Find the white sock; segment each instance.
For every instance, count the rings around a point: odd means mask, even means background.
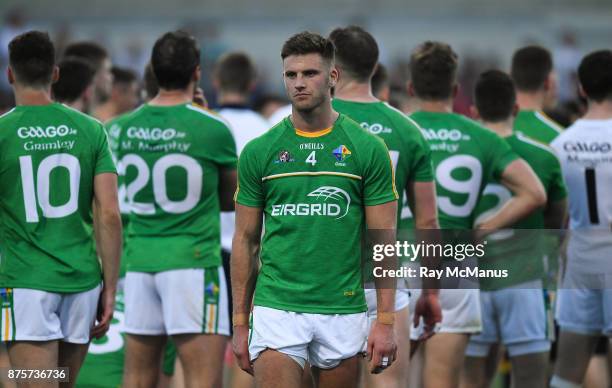
[[[564,379],[556,375],[554,375],[551,380],[550,384],[550,388],[581,388],[581,384],[577,384],[570,381]]]

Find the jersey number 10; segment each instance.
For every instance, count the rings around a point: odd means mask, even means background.
[[[39,222],[38,207],[39,205],[45,218],[59,218],[67,216],[77,211],[78,207],[78,198],[81,170],[79,161],[74,155],[63,153],[46,156],[41,162],[38,167],[36,174],[36,185],[34,179],[34,170],[31,156],[22,156],[19,158],[23,191],[24,206],[26,215],[26,220],[29,224]],[[69,198],[64,204],[55,206],[51,204],[50,197],[50,177],[53,170],[60,167],[66,169],[69,174]]]

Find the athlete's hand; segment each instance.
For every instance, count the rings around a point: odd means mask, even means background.
[[[439,299],[439,291],[423,290],[417,302],[415,307],[413,323],[415,328],[418,327],[421,317],[423,318],[424,324],[424,330],[418,340],[419,341],[423,341],[433,336],[436,332],[437,328],[442,320],[442,314]]]
[[[368,337],[367,357],[370,364],[370,373],[376,374],[380,373],[395,361],[397,354],[397,347],[395,339],[394,325],[379,324],[376,320]]]
[[[239,366],[241,369],[250,374],[253,375],[253,368],[251,363],[250,358],[248,347],[249,327],[246,325],[238,325],[234,327],[232,343],[233,347],[233,351]]]
[[[98,339],[102,338],[108,330],[113,316],[116,292],[115,290],[104,287],[100,296],[98,304],[97,317],[97,322],[91,330],[91,337]]]

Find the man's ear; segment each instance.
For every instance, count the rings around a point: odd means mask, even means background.
[[[452,90],[452,98],[455,99],[459,92],[459,85],[456,83],[454,83]]]
[[[10,85],[13,85],[15,82],[15,77],[11,67],[9,66],[7,69],[7,78]]]
[[[473,119],[478,120],[481,118],[478,110],[476,106],[474,105],[470,105],[470,115]]]
[[[512,117],[515,118],[517,116],[520,109],[518,104],[516,102],[513,106],[512,113]]]
[[[201,66],[199,65],[198,64],[195,70],[194,69],[194,73],[192,77],[196,84],[199,83],[199,82],[201,78]]]
[[[330,72],[329,87],[331,88],[335,87],[339,79],[340,74],[338,68],[334,66],[331,70]]]
[[[579,96],[583,98],[588,100],[588,97],[582,85],[582,84],[579,83],[578,88]]]
[[[408,95],[411,97],[416,97],[416,94],[414,88],[413,82],[410,79],[406,84]]]
[[[58,66],[54,66],[52,74],[51,82],[52,84],[58,81],[60,77],[60,70]]]

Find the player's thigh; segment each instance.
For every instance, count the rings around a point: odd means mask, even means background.
[[[582,381],[586,372],[590,358],[597,343],[599,335],[591,335],[573,332],[561,329],[557,343],[557,357],[554,374],[566,380],[578,383]]]
[[[194,334],[215,334],[230,336],[229,301],[228,290],[224,271],[222,266],[203,269],[183,269],[160,272],[155,277],[155,283],[161,299],[164,323],[165,328],[168,335]]]
[[[511,370],[513,387],[525,387],[527,386],[536,388],[540,387],[544,388],[547,386],[548,378],[548,370],[549,352],[534,353],[512,356],[511,361],[512,368]]]
[[[302,377],[303,367],[288,355],[272,349],[267,349],[259,353],[253,364],[255,385],[256,388],[274,388],[299,387]]]
[[[342,360],[339,364],[332,368],[324,369],[316,367],[311,368],[316,388],[352,388],[357,386],[359,378],[361,365],[361,356],[360,355]]]
[[[130,372],[144,370],[159,370],[163,350],[167,340],[167,337],[163,335],[156,336],[148,335],[142,335],[126,334],[125,359],[125,368],[126,372]]]
[[[460,388],[483,388],[488,387],[488,380],[486,375],[487,357],[475,356],[466,355],[462,370]]]
[[[8,354],[11,368],[16,369],[45,369],[56,368],[58,365],[58,340],[50,341],[13,341],[8,343]]]
[[[199,370],[203,373],[216,373],[222,371],[225,351],[229,337],[220,335],[204,334],[181,334],[179,335],[173,335],[172,338],[176,345],[178,356],[184,369],[189,373]]]
[[[58,366],[63,367],[67,367],[70,372],[70,381],[66,383],[62,384],[62,386],[71,387],[75,386],[80,369],[86,356],[89,345],[88,343],[82,344],[71,343],[60,341],[58,345]]]
[[[461,333],[438,333],[425,342],[425,352],[424,387],[431,387],[441,388],[450,387],[455,387],[459,385],[459,379],[465,356],[465,352],[469,339],[469,335]]]

